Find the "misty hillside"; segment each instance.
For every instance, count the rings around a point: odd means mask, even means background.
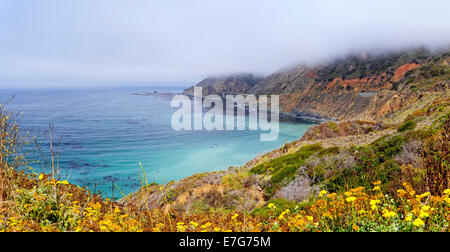
[[[380,54],[367,54],[353,55],[333,60],[314,66],[300,65],[272,74],[255,84],[256,78],[248,74],[246,78],[238,77],[208,78],[196,85],[204,88],[204,94],[233,94],[242,93],[262,95],[280,94],[280,108],[282,113],[291,117],[310,118],[322,120],[337,120],[360,119],[375,121],[390,113],[400,106],[400,103],[412,102],[424,93],[448,89],[449,80],[448,76],[449,70],[448,63],[450,55],[450,51],[433,53],[424,48],[412,49]],[[192,94],[192,88],[185,90],[185,94]]]
[[[450,55],[449,51],[433,54],[425,49],[415,49],[380,55],[364,55],[352,56],[342,59],[335,60],[325,64],[313,67],[302,66],[271,75],[253,87],[251,92],[257,94],[280,94],[280,106],[282,111],[292,116],[314,116],[319,118],[340,120],[359,119],[375,121],[385,116],[406,103],[410,103],[425,93],[441,90],[447,90],[449,82],[448,76],[449,70],[448,63]]]
[[[224,96],[228,94],[237,94],[244,93],[255,85],[263,79],[255,76],[249,73],[243,74],[229,75],[217,77],[209,77],[203,80],[195,86],[203,88],[203,95],[217,95]],[[193,96],[194,87],[184,90],[184,94]]]

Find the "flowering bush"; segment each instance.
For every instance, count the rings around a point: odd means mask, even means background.
[[[425,182],[421,179],[411,179],[420,186],[400,182],[409,181],[391,171],[413,170],[404,166],[391,168],[391,159],[401,151],[403,142],[409,137],[417,135],[420,131],[380,138],[369,146],[357,149],[359,158],[354,169],[345,169],[323,186],[328,190],[338,192],[334,194],[322,189],[317,195],[302,203],[294,202],[279,198],[273,198],[262,207],[253,210],[251,214],[233,210],[215,209],[211,203],[201,211],[175,211],[169,207],[158,209],[143,208],[130,204],[125,206],[91,193],[86,188],[73,185],[64,180],[55,179],[55,171],[52,175],[18,172],[19,168],[27,167],[27,161],[15,150],[20,142],[17,124],[9,119],[15,115],[2,108],[0,112],[0,232],[42,231],[111,232],[137,232],[141,231],[158,232],[293,232],[312,231],[316,232],[421,231],[449,231],[450,211],[450,197],[448,165],[448,129],[450,129],[450,120],[446,117],[439,132],[429,139],[424,149],[425,171]],[[222,183],[235,190],[241,189],[250,183],[248,178],[271,174],[267,183],[263,185],[266,195],[271,195],[283,184],[294,179],[299,165],[304,163],[310,156],[331,152],[318,145],[308,145],[295,152],[255,166],[250,172],[255,174],[251,176],[244,171],[233,176],[224,176]],[[164,196],[164,201],[171,201],[173,197],[170,193],[170,197]],[[141,180],[142,190],[147,186]],[[355,187],[349,191],[346,187]]]
[[[11,171],[9,179],[13,186],[8,193],[8,204],[0,206],[0,231],[26,231],[133,232],[145,231],[156,232],[174,231],[179,232],[238,232],[242,231],[259,232],[270,232],[287,231],[291,232],[314,231],[432,231],[449,231],[450,211],[450,189],[446,189],[442,195],[433,195],[429,193],[417,194],[410,185],[405,183],[403,187],[398,190],[396,195],[382,194],[380,182],[375,182],[372,188],[359,187],[339,194],[323,191],[307,206],[291,205],[287,208],[283,208],[286,204],[270,203],[265,207],[267,211],[265,215],[253,214],[246,214],[238,212],[222,212],[212,209],[204,213],[186,215],[178,212],[155,210],[140,211],[91,194],[85,189],[70,184],[66,181],[57,181],[44,175],[27,175]],[[2,176],[1,180],[8,179]]]
[[[287,225],[286,231],[449,231],[450,209],[450,189],[445,190],[443,195],[437,196],[432,196],[428,192],[417,195],[410,185],[405,183],[404,188],[397,191],[397,195],[386,195],[382,193],[379,186],[380,182],[375,182],[373,188],[369,189],[362,187],[356,188],[339,195],[332,193],[321,192],[318,199],[311,207],[296,214],[282,219]]]

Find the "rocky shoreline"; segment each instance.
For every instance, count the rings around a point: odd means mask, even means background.
[[[120,202],[124,204],[130,204],[140,209],[154,208],[184,212],[199,211],[204,208],[229,209],[240,211],[253,211],[279,199],[305,203],[321,188],[338,191],[346,187],[370,186],[372,181],[383,180],[388,189],[396,188],[404,182],[413,183],[417,172],[423,172],[424,166],[422,152],[425,145],[431,143],[428,139],[431,135],[442,131],[444,125],[449,123],[449,73],[450,52],[436,55],[402,52],[393,56],[356,61],[352,60],[340,62],[334,67],[322,66],[321,69],[305,68],[274,74],[254,86],[251,90],[243,93],[266,94],[280,94],[280,117],[311,120],[321,124],[309,128],[302,139],[289,143],[273,151],[259,155],[242,167],[230,167],[229,170],[199,174],[163,185],[153,186],[124,197]],[[352,69],[363,69],[380,61],[385,62],[383,68],[374,69],[372,74],[355,79],[348,77],[348,73],[336,73],[334,69],[352,66]],[[169,194],[172,199],[169,203],[164,200]],[[336,77],[346,81],[335,81]],[[412,66],[408,61],[415,62]]]

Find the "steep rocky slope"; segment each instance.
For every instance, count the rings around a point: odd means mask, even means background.
[[[448,77],[450,56],[449,52],[432,53],[424,49],[416,49],[378,55],[351,56],[312,67],[303,65],[275,73],[267,77],[252,88],[248,93],[263,94],[280,94],[280,107],[283,112],[295,117],[307,116],[328,119],[345,120],[356,119],[376,121],[397,110],[406,104],[414,102],[424,95],[433,92],[438,92],[448,89],[449,81]]]
[[[216,94],[223,96],[229,94],[244,94],[269,95],[276,94],[280,95],[280,111],[282,115],[300,118],[307,118],[324,121],[331,120],[362,120],[377,121],[405,106],[413,103],[425,95],[435,95],[447,90],[450,82],[448,78],[449,71],[450,51],[431,52],[423,48],[374,55],[366,54],[349,56],[313,66],[299,65],[274,73],[263,79],[258,78],[250,74],[207,78],[195,86],[203,87],[203,95]],[[193,86],[183,92],[188,95],[193,95]]]
[[[280,148],[257,157],[241,167],[231,167],[227,170],[193,175],[179,181],[174,181],[164,185],[151,185],[123,198],[120,202],[141,209],[160,209],[191,213],[207,212],[211,209],[230,211],[255,211],[278,199],[307,203],[309,199],[324,189],[330,192],[340,192],[360,186],[370,187],[372,182],[381,180],[386,190],[393,194],[405,182],[411,184],[416,191],[421,193],[428,190],[425,177],[427,160],[431,154],[423,154],[436,139],[445,145],[436,135],[448,134],[450,126],[450,97],[447,93],[446,98],[437,98],[424,107],[415,101],[414,109],[409,110],[408,116],[404,117],[404,112],[393,113],[392,119],[398,121],[404,118],[399,124],[386,124],[357,121],[340,122],[331,124],[327,122],[320,125],[311,127],[302,139],[286,144]],[[441,158],[449,161],[448,147],[445,147],[446,153],[442,153]]]

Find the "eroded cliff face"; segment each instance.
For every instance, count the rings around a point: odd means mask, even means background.
[[[188,213],[210,208],[230,210],[251,211],[268,204],[272,200],[279,198],[301,202],[317,194],[319,188],[330,188],[334,191],[340,190],[344,178],[358,178],[369,185],[374,181],[380,180],[381,175],[389,174],[391,188],[396,188],[404,182],[413,184],[416,177],[410,174],[422,174],[424,166],[422,149],[430,134],[436,130],[447,131],[442,125],[449,125],[450,95],[448,87],[450,80],[450,53],[431,54],[420,50],[373,57],[352,57],[315,67],[299,66],[273,74],[248,89],[246,93],[280,95],[280,108],[289,115],[336,119],[341,122],[330,121],[309,128],[302,139],[288,143],[280,148],[258,156],[241,167],[233,167],[225,171],[198,174],[176,182],[144,188],[122,199],[121,203],[130,204],[140,209],[160,208]],[[217,90],[213,83],[205,81],[206,90],[211,89]],[[361,167],[368,167],[360,174]]]
[[[383,54],[350,56],[314,66],[299,65],[274,73],[263,79],[247,74],[207,78],[196,85],[203,88],[203,95],[218,95],[222,97],[228,94],[280,95],[280,113],[291,117],[306,118],[320,121],[335,120],[339,121],[354,120],[379,121],[395,111],[416,101],[423,96],[448,91],[450,68],[448,64],[450,60],[450,51],[436,53],[432,53],[422,48],[412,50],[407,50]],[[193,95],[194,86],[185,90],[184,94]]]
[[[349,91],[339,91],[330,93],[320,92],[313,92],[309,95],[303,96],[300,94],[280,94],[280,107],[283,112],[295,117],[313,117],[318,119],[343,121],[350,120],[378,121],[397,110],[415,101],[421,94],[410,92],[403,92],[388,90],[383,90],[368,94]]]
[[[448,90],[450,68],[448,67],[449,53],[432,54],[423,49],[419,49],[381,55],[360,57],[355,56],[333,61],[326,64],[313,67],[299,66],[270,75],[248,91],[260,95],[276,94],[280,95],[280,108],[283,113],[296,117],[308,117],[321,118],[327,120],[362,120],[379,121],[400,108],[416,101],[419,97],[434,92],[440,92]]]

